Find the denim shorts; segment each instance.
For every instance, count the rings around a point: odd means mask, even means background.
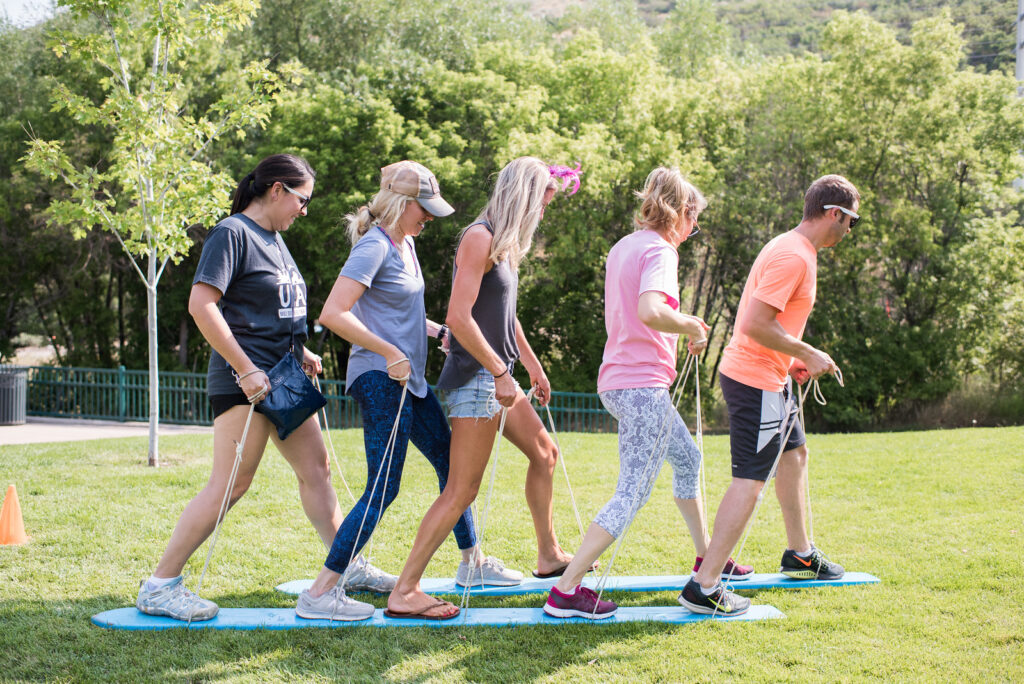
[[[491,419],[500,412],[501,406],[496,399],[494,378],[488,370],[481,368],[467,383],[462,386],[444,393],[449,418],[470,418]]]

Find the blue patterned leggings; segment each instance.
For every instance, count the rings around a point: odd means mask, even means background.
[[[620,471],[615,493],[593,521],[615,538],[619,537],[634,514],[649,500],[657,475],[667,457],[673,469],[673,495],[680,499],[696,499],[698,492],[700,453],[684,422],[672,405],[668,390],[656,388],[638,388],[606,391],[600,394],[601,402],[618,421],[618,434]],[[659,434],[663,431],[666,417],[669,438],[666,450],[664,438],[657,445]]]
[[[437,473],[439,490],[443,491],[449,471],[450,429],[439,402],[429,388],[426,397],[418,398],[410,393],[406,396],[390,466],[381,467],[401,396],[401,385],[380,371],[372,371],[359,375],[349,391],[361,407],[367,465],[367,483],[363,493],[345,519],[337,532],[324,566],[336,572],[344,573],[353,554],[359,552],[367,542],[383,512],[398,495],[408,442],[412,442],[426,457]],[[460,549],[470,549],[477,543],[471,515],[468,508],[455,525],[454,533]],[[379,469],[381,473],[374,492],[374,481]],[[362,522],[362,531],[356,539]]]

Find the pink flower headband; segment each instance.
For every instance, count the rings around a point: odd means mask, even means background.
[[[575,168],[564,165],[549,165],[549,170],[552,176],[562,180],[562,191],[566,190],[571,183],[573,189],[566,194],[571,196],[579,190],[580,184],[581,164],[577,162]]]

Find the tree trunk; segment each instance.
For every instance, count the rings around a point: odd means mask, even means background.
[[[149,348],[149,444],[148,465],[158,468],[158,439],[159,405],[159,386],[157,332],[157,307],[156,274],[157,256],[155,251],[150,251],[147,272],[148,344]]]
[[[182,368],[188,367],[188,354],[189,330],[187,314],[182,316],[179,326],[179,363]]]
[[[123,280],[123,273],[119,270],[117,274],[118,319],[119,349],[119,365],[125,365],[125,353],[126,339],[124,315],[124,308],[125,304]]]

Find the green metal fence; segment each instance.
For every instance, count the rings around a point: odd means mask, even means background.
[[[148,371],[140,370],[33,366],[28,369],[27,394],[27,415],[129,421],[147,421],[149,417]],[[211,425],[214,418],[206,395],[206,374],[162,371],[160,375],[160,420],[165,423]],[[615,421],[602,406],[597,394],[562,392],[553,392],[550,407],[557,431],[610,432],[616,429]],[[336,380],[321,380],[321,390],[328,401],[327,408],[328,423],[331,428],[360,427],[361,421],[358,404],[344,393],[344,383]],[[538,408],[543,420],[547,424],[546,412]]]

